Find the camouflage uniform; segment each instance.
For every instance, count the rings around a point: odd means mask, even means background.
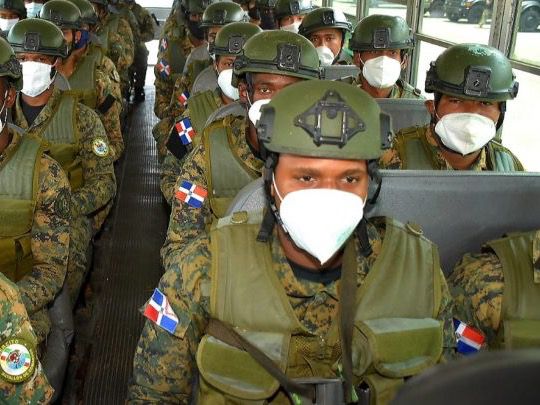
[[[174,185],[181,171],[183,158],[181,161],[168,151],[167,151],[161,166],[161,180],[160,184],[162,193],[168,202],[170,203],[174,194]],[[158,138],[158,150],[166,150],[166,144],[170,132]],[[204,127],[200,128],[196,127],[195,123],[192,121],[193,128],[196,134],[200,134],[200,136],[195,138],[194,142],[198,139],[197,145],[200,141],[203,133]],[[223,103],[221,99],[219,91],[214,91],[214,100],[218,106],[222,106]],[[180,115],[178,119],[189,118],[190,114],[189,108],[186,108],[184,112]],[[182,104],[178,100],[177,105]]]
[[[170,263],[158,287],[167,297],[172,308],[179,320],[174,335],[169,333],[152,322],[147,320],[143,330],[135,353],[134,364],[133,382],[129,389],[128,403],[147,403],[151,402],[189,404],[192,393],[193,379],[196,373],[195,354],[209,318],[209,307],[211,255],[208,236],[202,235],[188,245],[179,257]],[[340,280],[332,281],[326,285],[319,282],[297,278],[283,252],[274,229],[274,235],[270,243],[274,267],[278,279],[287,296],[295,315],[304,327],[313,333],[322,336],[328,331],[332,322],[338,315],[338,295]],[[372,223],[368,223],[368,235],[373,251],[369,257],[357,256],[357,279],[360,286],[379,255],[385,232],[385,222],[375,219]],[[446,349],[453,349],[455,339],[451,320],[452,314],[452,301],[445,281],[441,283],[442,299],[437,318],[444,322],[444,339],[443,344]]]
[[[32,345],[34,350],[37,346],[36,337],[31,326],[24,306],[16,286],[0,274],[0,344],[11,338],[22,338]],[[32,376],[26,381],[17,384],[6,381],[0,377],[0,395],[3,404],[47,404],[52,397],[54,391],[49,384],[39,361],[36,358],[37,366]]]
[[[123,93],[127,95],[129,93],[130,85],[130,70],[132,67],[136,57],[140,42],[140,31],[137,19],[127,4],[119,2],[115,6],[122,20],[128,23],[131,33],[131,39],[133,46],[133,62],[129,65],[129,69],[121,70],[121,85]],[[119,29],[120,31],[120,24]]]
[[[120,18],[118,24],[118,30],[115,32],[110,32],[108,41],[110,49],[106,50],[106,55],[112,60],[121,76],[131,65],[134,59],[134,49],[133,34],[128,22],[122,18]],[[107,21],[98,23],[95,29],[98,34],[110,21],[113,16],[108,13]]]
[[[62,287],[67,269],[69,250],[70,203],[71,193],[69,183],[64,172],[58,163],[46,155],[42,155],[39,162],[39,174],[37,198],[33,216],[31,248],[33,262],[32,271],[17,282],[22,298],[39,343],[45,339],[50,330],[50,322],[47,311],[47,307],[53,300]],[[7,157],[13,153],[21,142],[21,134],[10,132],[12,141],[0,156],[0,170]]]
[[[441,148],[434,137],[431,126],[425,126],[423,127],[414,127],[405,129],[398,132],[395,139],[393,148],[384,153],[379,162],[382,168],[389,169],[403,169],[402,159],[396,145],[400,138],[405,133],[412,131],[418,131],[428,147],[425,150],[433,164],[436,166],[437,170],[454,170],[442,154]],[[481,171],[490,171],[495,169],[493,163],[488,159],[487,146],[482,149],[478,158],[468,170]],[[487,145],[495,144],[513,159],[516,167],[517,172],[525,170],[517,158],[510,151],[494,141],[490,141]]]
[[[408,83],[400,79],[392,86],[390,94],[387,98],[398,99],[398,98],[417,99],[426,99],[421,95],[421,91],[419,89],[415,88]],[[362,89],[361,73],[352,83]]]
[[[149,12],[135,2],[128,5],[129,6],[137,21],[139,28],[139,40],[136,45],[134,62],[133,67],[134,72],[137,78],[136,88],[142,88],[144,85],[148,61],[148,50],[144,43],[153,40],[154,36],[154,26],[152,18]]]
[[[80,135],[80,147],[79,157],[82,165],[84,184],[81,188],[72,193],[71,204],[72,221],[70,231],[70,257],[68,267],[67,281],[73,298],[75,298],[86,272],[86,250],[89,245],[92,234],[90,221],[92,215],[105,206],[115,195],[116,187],[112,157],[110,152],[103,156],[99,156],[94,150],[93,142],[98,139],[104,141],[108,138],[96,112],[78,102],[76,108],[76,121],[77,129]],[[13,119],[16,124],[30,133],[36,133],[48,123],[61,97],[61,91],[55,89],[49,100],[30,127],[22,111],[19,97],[14,110]]]
[[[182,163],[180,173],[173,168],[170,172],[162,174],[162,188],[167,199],[172,202],[172,208],[166,240],[161,250],[161,256],[166,269],[168,263],[174,260],[174,256],[180,252],[189,242],[205,231],[206,227],[213,221],[214,217],[207,198],[205,199],[201,208],[193,208],[175,198],[174,191],[181,185],[182,181],[186,180],[208,190],[208,179],[209,175],[206,160],[207,147],[203,141],[188,155]],[[261,173],[263,164],[261,160],[254,156],[246,140],[246,118],[229,116],[223,119],[227,126],[231,128],[236,143],[232,145],[232,149],[239,161],[243,162],[248,168],[257,173]],[[174,189],[172,186],[174,180]]]

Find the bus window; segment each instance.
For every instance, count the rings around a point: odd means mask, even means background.
[[[540,38],[540,0],[522,0],[521,5],[519,8],[519,13],[516,17],[517,22],[515,26],[515,40],[512,58],[522,62],[540,66],[540,47],[538,46]]]
[[[390,15],[395,16],[399,16],[406,19],[407,9],[406,4],[406,0],[371,0],[369,8],[369,15],[378,14]]]

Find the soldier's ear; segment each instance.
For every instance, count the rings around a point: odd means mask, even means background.
[[[354,52],[353,59],[353,64],[362,69],[363,65],[361,61],[360,52]]]
[[[436,115],[434,114],[436,113],[434,100],[426,100],[424,104],[425,104],[426,108],[430,114],[432,116]]]
[[[247,105],[249,101],[248,96],[248,90],[247,85],[244,80],[240,80],[238,83],[239,99],[240,103],[245,104]]]
[[[81,31],[75,31],[74,39],[74,43],[76,43],[80,42],[82,35]]]
[[[9,85],[5,101],[6,108],[10,109],[11,108],[12,108],[15,102],[16,98],[16,90],[13,86]]]

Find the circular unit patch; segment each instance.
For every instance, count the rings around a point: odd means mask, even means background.
[[[8,382],[15,383],[20,383],[29,379],[33,374],[36,368],[36,357],[35,350],[28,344],[26,340],[19,338],[14,338],[4,341],[0,346],[0,377]]]
[[[109,153],[109,147],[107,142],[102,138],[96,138],[95,140],[94,138],[92,145],[93,151],[96,155],[100,157],[104,157],[108,155]]]

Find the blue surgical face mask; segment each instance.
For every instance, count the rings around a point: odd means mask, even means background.
[[[80,49],[87,45],[89,41],[90,37],[90,35],[89,31],[85,30],[80,30],[81,34],[81,36],[78,42],[75,43],[73,47],[74,50]]]
[[[38,17],[43,5],[42,3],[31,2],[31,3],[24,4],[27,12],[27,18],[33,18]]]

